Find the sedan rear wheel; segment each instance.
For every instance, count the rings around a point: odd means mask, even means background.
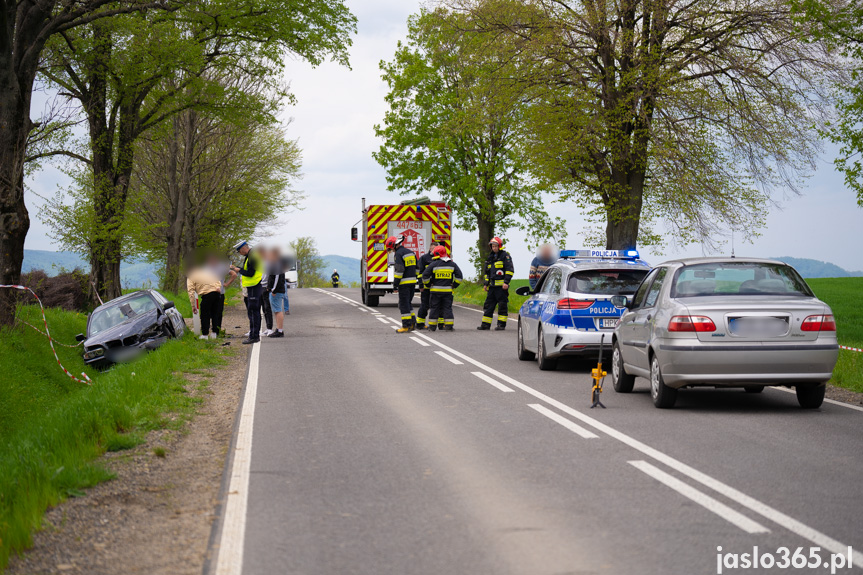
[[[627,374],[624,369],[619,344],[616,340],[613,346],[612,363],[612,378],[614,390],[620,393],[630,393],[633,389],[635,381],[635,376]]]
[[[651,394],[654,404],[657,408],[669,408],[673,407],[676,401],[678,390],[665,385],[661,372],[658,358],[655,355],[652,359],[650,376],[651,386]]]
[[[525,349],[523,327],[521,318],[519,317],[517,325],[517,345],[518,359],[524,361],[530,361],[535,359],[536,355],[535,353]]]
[[[556,370],[557,366],[557,358],[548,358],[542,327],[540,327],[538,333],[538,353],[537,351],[538,359],[538,365],[540,370],[547,371]]]
[[[815,409],[821,406],[825,396],[826,384],[820,384],[816,385],[796,385],[796,393],[799,405],[805,409]]]

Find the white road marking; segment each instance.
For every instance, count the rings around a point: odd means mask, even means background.
[[[428,343],[416,337],[411,336],[410,339],[421,345],[427,347],[431,345]]]
[[[831,552],[845,554],[849,546],[814,529],[768,505],[654,448],[564,404],[466,355],[426,336],[418,334],[418,336],[525,392],[642,453],[666,465],[744,506],[803,538]],[[856,564],[863,565],[863,551],[853,551],[852,556]]]
[[[585,439],[598,438],[598,436],[592,432],[582,427],[541,405],[537,404],[528,404],[528,406],[555,422],[575,433]]]
[[[469,307],[462,305],[457,304],[453,304],[453,307],[459,307],[459,308],[468,310],[480,313],[484,313],[483,312],[482,310]]]
[[[863,412],[863,407],[834,400],[825,397],[824,402],[844,407]],[[768,387],[768,389],[772,389],[778,391],[794,394],[796,395],[796,391],[792,389],[789,389],[781,387]]]
[[[397,330],[400,328],[397,326],[390,326],[392,329]]]
[[[253,344],[248,376],[238,428],[230,481],[226,498],[224,519],[215,571],[216,575],[242,575],[243,555],[247,513],[252,441],[259,367],[260,343]]]
[[[422,334],[416,336],[436,346],[502,380],[591,427],[621,442],[651,458],[706,486],[805,539],[834,553],[847,554],[849,546],[829,536],[746,494],[644,443],[558,401],[456,350]],[[853,562],[858,565],[863,565],[863,551],[852,551]]]
[[[490,377],[484,373],[480,372],[470,372],[475,376],[479,378],[504,392],[514,392],[514,390],[504,385]],[[429,345],[428,343],[422,342],[425,345]]]
[[[434,352],[448,361],[456,365],[463,365],[463,362],[462,362],[447,354],[441,351],[436,351]]]
[[[769,533],[769,529],[715,499],[683,482],[646,461],[629,461],[630,464],[689,499],[750,534],[761,533]]]
[[[388,323],[387,319],[381,317],[377,317],[378,321],[380,321],[385,324],[389,324],[389,321]]]

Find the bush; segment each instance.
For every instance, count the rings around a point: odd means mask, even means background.
[[[59,308],[69,311],[86,311],[88,307],[88,294],[89,276],[79,269],[68,272],[63,272],[50,278],[43,270],[34,270],[22,275],[21,284],[31,288],[40,299],[45,307],[52,307]],[[19,299],[22,303],[33,304],[32,297],[29,293],[21,293]]]

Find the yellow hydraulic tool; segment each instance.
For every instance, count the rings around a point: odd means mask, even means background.
[[[602,386],[605,378],[607,376],[607,372],[603,370],[602,364],[603,354],[604,338],[605,334],[601,336],[598,363],[591,373],[591,377],[595,381],[592,390],[592,403],[591,408],[598,407],[606,408],[601,401]]]

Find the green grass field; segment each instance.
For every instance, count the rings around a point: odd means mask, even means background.
[[[863,348],[863,306],[857,298],[863,296],[863,278],[821,278],[806,280],[818,297],[829,305],[833,311],[837,322],[837,333],[840,344],[851,347]],[[859,392],[863,392],[863,353],[840,349],[838,362],[831,382],[835,385],[843,387]],[[458,302],[482,306],[486,295],[480,284],[467,282],[455,290],[455,300]],[[528,280],[514,280],[510,287],[512,291],[509,302],[509,309],[512,316],[516,313],[526,298],[514,294],[515,288],[528,284]]]
[[[116,366],[105,372],[85,368],[78,348],[56,347],[62,364],[77,377],[84,370],[94,382],[90,387],[72,381],[57,365],[45,336],[24,325],[0,330],[0,572],[12,553],[25,549],[31,544],[31,533],[40,527],[44,510],[68,497],[79,495],[83,489],[110,478],[112,474],[93,461],[104,452],[130,448],[140,443],[148,430],[179,425],[193,412],[198,400],[186,394],[184,379],[175,374],[199,370],[219,364],[225,348],[212,345],[188,335],[180,340],[174,340],[133,363]],[[86,314],[50,309],[48,313],[49,329],[57,342],[75,344],[75,335],[85,330]],[[19,317],[35,325],[42,325],[38,306],[29,305],[19,308]],[[183,297],[167,294],[182,309]]]

